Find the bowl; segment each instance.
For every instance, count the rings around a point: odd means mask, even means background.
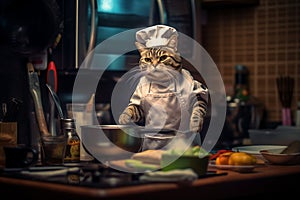
[[[300,129],[299,127],[289,126],[279,126],[275,129],[250,129],[248,130],[249,134],[249,137],[251,141],[251,144],[256,145],[288,145],[292,142],[296,140],[300,140]]]
[[[274,164],[287,165],[300,164],[300,153],[282,154],[280,150],[276,149],[272,149],[274,150],[261,150],[260,152],[262,155],[269,163]]]
[[[191,169],[199,176],[204,175],[207,173],[207,170],[209,162],[209,156],[199,157],[197,156],[183,155],[179,157],[177,156],[179,155],[166,154],[162,154],[161,165],[162,169],[160,170],[164,171],[168,171],[178,169],[186,169],[190,168]]]
[[[263,150],[269,150],[282,151],[288,147],[284,145],[244,145],[246,146],[241,146],[233,147],[232,150],[236,152],[244,152],[255,155],[259,155],[261,154],[260,151]]]
[[[247,146],[242,146],[234,147],[233,146],[232,151],[237,152],[245,152],[254,155],[257,159],[257,164],[264,164],[266,160],[265,159],[260,152],[262,150],[271,150],[280,151],[280,152],[287,148],[287,146],[283,145],[245,145]]]
[[[81,140],[84,147],[87,151],[90,154],[99,161],[106,161],[130,158],[131,155],[140,151],[144,139],[140,135],[140,129],[138,126],[124,125],[85,125],[81,127]]]

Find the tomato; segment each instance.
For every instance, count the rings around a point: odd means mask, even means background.
[[[216,159],[216,165],[228,165],[228,162],[230,157],[233,152],[230,151],[230,152],[221,153]]]
[[[233,152],[230,150],[220,149],[222,150],[218,150],[217,153],[213,154],[210,156],[210,160],[213,160],[220,156],[222,154],[228,152]]]

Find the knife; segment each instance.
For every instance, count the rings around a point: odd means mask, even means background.
[[[52,100],[54,103],[57,109],[59,116],[61,119],[65,118],[62,110],[60,100],[58,96],[47,83],[46,85],[52,98]]]
[[[57,92],[57,74],[56,67],[54,61],[51,60],[48,65],[47,76],[47,83],[51,88],[55,92]],[[52,98],[50,97],[49,96],[50,104],[50,110],[49,125],[49,129],[51,134],[56,135],[56,123],[55,118],[56,120],[55,113],[55,106]]]

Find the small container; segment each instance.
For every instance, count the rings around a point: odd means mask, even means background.
[[[87,104],[85,103],[73,103],[65,105],[67,106],[68,118],[76,119],[76,126],[79,127],[93,124],[93,117],[92,112],[89,111],[88,113],[87,108]],[[77,128],[76,132],[81,140],[80,145],[80,161],[88,162],[94,160],[94,157],[87,152],[83,143],[81,142],[83,141],[82,139],[81,128]]]
[[[41,136],[41,157],[42,165],[46,165],[44,166],[51,165],[61,165],[64,163],[64,159],[66,146],[66,139],[65,135],[54,136],[50,135]]]
[[[64,161],[65,163],[72,162],[80,162],[80,139],[76,131],[75,120],[70,118],[71,119],[61,119],[61,129],[63,133],[67,136],[67,142],[65,152],[65,156]]]

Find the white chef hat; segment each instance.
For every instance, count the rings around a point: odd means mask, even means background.
[[[139,31],[136,32],[136,41],[144,45],[146,48],[164,46],[170,48],[176,52],[177,51],[177,47],[178,39],[177,40],[178,34],[175,28],[169,26],[163,25],[156,25],[154,26],[148,27]]]

